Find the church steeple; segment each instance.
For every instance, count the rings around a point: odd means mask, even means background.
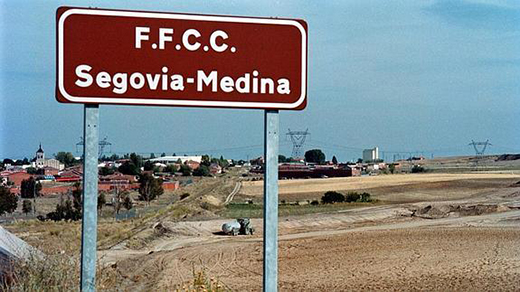
[[[42,148],[41,144],[40,142],[39,148],[36,153],[36,167],[39,168],[40,168],[44,166],[45,158],[44,152]]]
[[[44,153],[44,151],[42,149],[41,143],[40,141],[39,148],[36,153]]]

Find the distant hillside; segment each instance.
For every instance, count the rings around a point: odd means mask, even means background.
[[[497,159],[497,161],[507,161],[516,160],[520,159],[520,154],[502,154],[504,155],[500,155]]]

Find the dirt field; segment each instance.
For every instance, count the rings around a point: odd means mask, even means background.
[[[279,285],[281,291],[370,291],[374,290],[397,291],[515,291],[520,283],[520,187],[512,183],[510,178],[497,177],[491,178],[487,175],[480,180],[474,176],[464,176],[464,187],[452,189],[453,185],[443,185],[438,191],[456,194],[449,200],[432,202],[428,200],[412,203],[387,204],[350,209],[332,213],[285,217],[279,219]],[[253,219],[258,233],[251,237],[229,237],[214,234],[227,219],[214,219],[202,221],[160,222],[167,232],[144,250],[113,249],[102,252],[102,261],[108,264],[117,263],[117,267],[125,279],[123,286],[134,291],[166,290],[181,286],[193,278],[193,271],[202,271],[219,280],[232,291],[261,291],[262,281],[262,219]],[[421,183],[423,189],[435,189],[439,187],[430,175],[428,183]],[[418,176],[400,180],[417,182]],[[444,181],[446,176],[433,176]]]
[[[325,190],[367,190],[381,201],[376,204],[364,203],[357,206],[320,213],[279,217],[279,288],[283,291],[517,291],[520,283],[520,176],[512,174],[479,173],[475,174],[443,174],[393,175],[353,178],[280,181],[280,198],[299,200],[307,198],[319,199]],[[158,209],[139,219],[116,222],[105,220],[100,222],[99,241],[99,263],[115,283],[101,291],[173,291],[194,281],[194,272],[203,272],[231,291],[262,291],[262,219],[251,219],[256,231],[255,235],[233,237],[218,234],[222,224],[231,220],[219,217],[219,204],[231,199],[238,188],[238,176],[204,179],[164,198],[163,206],[157,201],[151,207]],[[34,245],[47,238],[50,245],[56,245],[66,253],[77,254],[79,243],[79,223],[45,222],[45,231],[36,223],[11,225],[9,229]],[[257,192],[262,182],[245,183],[232,201],[263,197]],[[184,192],[191,193],[186,199],[180,200],[177,195]],[[67,243],[65,238],[74,240],[74,244]]]
[[[368,191],[377,199],[387,202],[400,202],[437,201],[467,198],[480,191],[490,191],[503,184],[514,183],[520,179],[520,175],[508,173],[479,173],[457,174],[405,174],[338,178],[294,180],[280,180],[279,185],[279,200],[291,201],[320,199],[325,191]],[[252,198],[257,200],[263,196],[263,181],[250,182],[244,182],[238,198]]]
[[[333,218],[324,219],[328,224],[339,223],[336,230],[320,231],[320,225],[312,228],[295,220],[300,226],[299,233],[286,234],[294,231],[289,224],[281,224],[280,248],[279,253],[280,291],[345,291],[360,290],[415,291],[419,290],[438,291],[514,291],[520,283],[520,255],[518,245],[520,238],[520,211],[509,211],[498,217],[494,214],[479,218],[475,216],[438,221],[419,219],[388,223],[382,226],[371,224],[350,228]],[[135,291],[149,291],[172,288],[191,279],[193,270],[204,270],[207,274],[217,278],[233,291],[260,291],[262,280],[262,251],[261,236],[232,238],[205,234],[203,227],[198,230],[198,240],[187,241],[189,237],[178,237],[175,243],[167,244],[168,239],[155,247],[159,250],[152,253],[144,252],[118,262],[118,267],[128,280],[125,286]],[[192,225],[208,226],[199,222]],[[127,255],[122,253],[118,255],[123,258]],[[481,220],[487,220],[487,224],[482,224]],[[500,223],[514,223],[508,226]]]

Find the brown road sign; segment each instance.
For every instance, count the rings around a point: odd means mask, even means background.
[[[307,63],[307,26],[304,20],[202,15],[61,7],[57,11],[57,75],[56,96],[58,101],[68,103],[120,104],[270,109],[303,109],[306,105]]]

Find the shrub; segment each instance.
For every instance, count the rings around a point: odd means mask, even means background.
[[[422,173],[426,171],[425,168],[419,165],[414,165],[411,170],[412,173]]]
[[[349,202],[354,202],[358,201],[361,197],[361,195],[356,192],[350,192],[346,194],[345,201],[351,203]]]
[[[321,199],[323,204],[331,204],[337,202],[343,202],[345,201],[345,197],[343,194],[333,191],[328,191],[323,195]]]
[[[315,205],[319,205],[319,201],[318,200],[314,200],[310,202],[310,205],[317,206]]]
[[[176,165],[172,164],[168,164],[164,170],[164,172],[172,173],[172,174],[178,171],[178,167]]]
[[[106,197],[105,192],[100,192],[98,196],[97,203],[97,207],[98,211],[101,211],[103,207],[106,203]]]
[[[77,210],[79,209],[73,207],[73,205],[72,201],[68,198],[64,201],[61,201],[56,207],[55,211],[51,212],[46,215],[47,219],[55,221],[68,220],[76,221],[81,219],[81,210]]]
[[[24,199],[22,203],[22,209],[23,213],[27,214],[31,212],[32,212],[33,208],[32,207],[32,202],[30,200],[26,199]]]
[[[193,171],[193,175],[196,176],[209,176],[211,175],[210,171],[208,167],[204,165],[200,165],[199,168],[198,168]]]
[[[191,168],[187,165],[181,164],[180,167],[179,171],[181,172],[183,176],[190,176],[192,172]]]
[[[359,202],[370,202],[374,201],[370,198],[370,194],[366,192],[363,192],[360,196]]]
[[[0,282],[0,291],[25,292],[77,291],[79,291],[80,265],[80,257],[76,255],[72,255],[65,253],[60,248],[51,247],[52,250],[46,255],[36,252],[30,253],[26,261],[14,261],[10,267],[9,281]],[[97,269],[96,284],[99,290],[106,291],[115,291],[120,290],[119,284],[124,280],[115,268],[98,264]],[[60,236],[61,230],[50,231],[51,236],[56,236],[56,240],[60,240]]]
[[[128,192],[123,195],[123,201],[122,203],[123,207],[129,211],[130,210],[133,208],[133,201],[131,197]]]

